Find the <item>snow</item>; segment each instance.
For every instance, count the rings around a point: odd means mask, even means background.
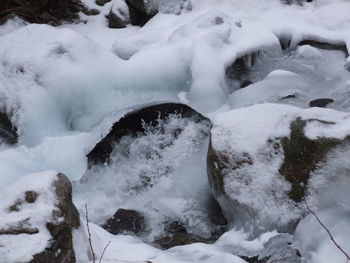
[[[304,132],[311,140],[322,136],[343,139],[350,134],[349,112],[350,76],[346,66],[350,61],[342,51],[319,49],[308,45],[296,46],[302,40],[316,40],[350,47],[349,0],[318,0],[302,5],[282,5],[279,0],[203,0],[181,1],[154,0],[148,3],[161,11],[143,27],[129,26],[122,29],[109,29],[105,17],[111,9],[125,8],[124,1],[114,0],[100,7],[91,0],[83,0],[89,7],[98,9],[101,13],[96,16],[81,16],[85,23],[66,24],[56,27],[35,24],[29,25],[17,17],[0,26],[0,110],[9,114],[19,133],[19,143],[13,146],[0,144],[0,173],[1,205],[0,229],[9,219],[3,210],[18,197],[12,193],[19,193],[32,186],[48,195],[45,189],[54,173],[43,171],[54,170],[65,173],[74,183],[74,201],[81,210],[87,201],[91,208],[92,221],[98,225],[120,207],[129,206],[143,211],[149,216],[154,236],[160,233],[164,217],[182,218],[194,232],[206,235],[210,232],[204,199],[210,194],[206,179],[205,161],[208,139],[199,136],[200,127],[187,126],[186,134],[167,150],[156,149],[164,159],[148,162],[139,158],[138,151],[156,145],[160,138],[153,133],[134,142],[131,159],[116,155],[122,165],[101,168],[89,182],[78,182],[87,172],[86,155],[108,131],[112,124],[127,112],[142,105],[167,101],[182,102],[209,116],[214,123],[213,140],[215,148],[231,152],[248,153],[261,164],[252,175],[256,187],[248,189],[243,186],[239,197],[242,202],[256,207],[275,226],[299,215],[299,207],[292,213],[289,204],[276,205],[276,199],[284,200],[283,192],[290,186],[274,177],[282,161],[282,153],[272,160],[263,155],[268,139],[289,136],[289,123],[299,116],[305,119],[318,119],[335,124],[330,125],[314,121],[308,122]],[[104,261],[109,262],[137,261],[168,262],[244,262],[235,255],[247,253],[255,256],[275,232],[262,233],[261,239],[249,240],[249,233],[233,228],[212,245],[196,244],[175,248],[162,252],[131,236],[112,236],[92,223],[91,227],[99,255],[108,240],[112,240]],[[335,152],[331,161],[315,170],[310,181],[310,203],[346,249],[349,243],[348,204],[343,200],[348,200],[348,148]],[[307,263],[345,261],[310,214],[303,219],[297,229],[295,238]],[[9,237],[0,236],[0,251],[7,261],[29,261],[30,251],[38,251],[47,245],[47,236],[29,241],[29,237],[13,240]],[[149,172],[159,171],[169,165],[173,170],[168,177],[162,178],[152,190],[132,195],[125,190],[130,182],[136,182],[141,169]],[[243,57],[248,70],[242,77],[254,83],[240,90],[235,80],[229,79],[225,70],[237,59]],[[74,234],[76,252],[80,262],[89,262],[86,244],[86,232],[77,229]],[[310,101],[319,98],[332,98],[335,102],[323,109],[307,109]],[[18,251],[16,260],[6,258],[8,251],[1,252],[1,242],[9,242]],[[271,181],[275,183],[276,197],[265,194]],[[290,40],[290,47],[285,51],[280,50],[281,39]],[[49,197],[37,217],[37,222],[51,204]],[[264,199],[255,200],[253,191],[259,192]],[[259,59],[252,64],[253,54],[259,52]],[[279,217],[273,212],[278,208],[283,216]]]

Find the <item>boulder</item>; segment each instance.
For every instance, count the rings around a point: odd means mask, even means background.
[[[167,234],[158,239],[154,241],[154,244],[158,246],[163,249],[168,249],[177,246],[186,245],[191,244],[197,242],[203,242],[207,243],[207,240],[204,239],[195,235],[188,233],[186,227],[179,221],[175,221],[171,222],[168,222],[165,226],[165,233]]]
[[[13,124],[11,121],[10,117],[6,114],[2,112],[0,112],[0,145],[2,141],[8,144],[14,144],[18,142],[18,138],[17,129]]]
[[[101,226],[109,232],[115,235],[117,234],[126,233],[132,233],[136,235],[140,235],[141,234],[145,231],[146,227],[145,220],[143,216],[138,212],[133,210],[122,209],[118,209],[118,211],[114,214],[112,218],[109,219]]]
[[[325,98],[321,98],[319,99],[318,99],[310,101],[309,106],[312,107],[325,107],[329,104],[334,102],[334,100],[333,99]]]
[[[264,249],[258,255],[254,256],[239,256],[243,259],[249,263],[271,263],[275,262],[294,263],[301,263],[302,261],[301,255],[298,249],[293,246],[293,236],[289,234],[280,234],[273,237],[264,245]]]
[[[114,146],[122,137],[127,135],[136,136],[145,132],[145,125],[157,125],[157,119],[165,119],[172,114],[179,114],[183,118],[188,118],[192,120],[196,123],[203,121],[210,123],[208,119],[188,106],[183,104],[173,103],[165,103],[146,107],[130,112],[114,124],[107,135],[99,142],[95,146],[87,155],[88,161],[88,167],[92,167],[94,165],[108,164],[110,161],[110,156],[113,150]]]
[[[98,10],[90,9],[79,0],[40,0],[36,1],[14,0],[9,0],[0,5],[0,24],[5,22],[9,18],[13,15],[17,16],[23,19],[28,22],[33,23],[45,23],[53,25],[58,25],[64,22],[74,22],[79,20],[79,16],[77,13],[81,11],[88,15],[98,14]]]
[[[345,127],[350,124],[348,118],[349,114],[321,108],[302,109],[290,106],[273,104],[263,104],[234,110],[220,114],[214,119],[207,159],[207,167],[210,184],[214,195],[221,207],[230,227],[244,228],[255,236],[263,231],[276,229],[281,232],[293,232],[297,223],[306,212],[302,201],[308,197],[308,185],[313,176],[313,172],[319,168],[319,164],[330,161],[333,151],[340,151],[341,147],[349,143],[349,132]]]
[[[150,5],[150,1],[140,0],[126,0],[126,4],[128,5],[130,16],[130,21],[132,25],[141,26],[145,25],[153,16],[157,14],[158,10],[154,9],[155,8]]]
[[[111,2],[111,0],[96,0],[95,3],[100,6],[103,6],[107,3]]]
[[[2,262],[25,262],[40,263],[49,262],[68,263],[76,261],[72,238],[72,229],[80,227],[80,219],[78,211],[72,202],[72,187],[68,178],[62,174],[54,172],[45,172],[41,173],[27,175],[23,177],[13,185],[4,190],[0,194],[2,200],[0,212],[0,253],[2,256]]]
[[[125,2],[121,0],[113,4],[109,13],[106,17],[108,21],[108,27],[111,28],[123,28],[127,26],[130,22],[130,17],[128,8]]]

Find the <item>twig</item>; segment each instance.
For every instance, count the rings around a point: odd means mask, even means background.
[[[336,247],[346,256],[347,260],[350,260],[350,257],[348,253],[344,251],[344,250],[335,240],[331,232],[330,231],[322,222],[313,210],[311,210],[307,203],[308,202],[304,199],[305,204],[308,211],[315,217],[318,222],[324,229],[328,234],[330,238]]]
[[[87,204],[85,204],[86,216],[86,222],[88,234],[88,238],[91,252],[92,252],[92,257],[93,263],[95,263],[96,262],[95,255],[92,244],[91,238],[91,234],[89,226],[88,208]]]
[[[103,262],[102,261],[102,259],[107,248],[111,242],[110,240],[104,248],[103,251],[99,260],[99,263]]]

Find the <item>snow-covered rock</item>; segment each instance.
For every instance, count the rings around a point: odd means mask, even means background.
[[[300,104],[305,103],[305,97],[307,92],[308,84],[306,80],[301,76],[292,72],[281,70],[275,70],[270,73],[265,79],[259,82],[252,84],[247,87],[238,90],[233,92],[229,97],[230,102],[233,108],[238,108],[253,105],[259,103],[264,103],[271,102],[281,103],[289,100],[289,99],[293,100],[289,103],[296,104]]]
[[[321,163],[331,162],[333,151],[342,151],[343,144],[348,144],[350,114],[320,108],[302,109],[284,105],[270,104],[258,104],[256,105],[218,114],[214,119],[211,134],[211,142],[208,154],[208,167],[209,177],[214,194],[222,208],[232,227],[244,228],[254,235],[263,231],[277,229],[281,231],[293,232],[296,224],[306,212],[302,202],[304,198],[309,198],[311,194],[309,187],[309,181],[314,177],[313,173]],[[326,178],[333,175],[325,174]],[[344,174],[338,173],[341,178]]]
[[[118,1],[114,1],[109,13],[106,17],[108,20],[108,24],[109,28],[123,28],[127,26],[127,25],[130,21],[130,17],[128,7],[125,2],[124,0],[116,0]]]
[[[51,171],[39,173],[25,175],[15,183],[2,191],[0,197],[2,201],[0,207],[0,245],[1,261],[5,263],[20,262],[75,262],[76,258],[72,238],[72,230],[77,229],[80,225],[79,213],[72,202],[72,187],[70,181],[65,175]]]

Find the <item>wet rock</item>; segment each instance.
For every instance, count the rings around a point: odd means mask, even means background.
[[[115,235],[123,233],[133,233],[136,235],[142,234],[145,231],[146,227],[145,220],[143,216],[138,212],[133,210],[122,209],[118,209],[118,211],[114,214],[112,218],[108,219],[105,224],[101,226],[109,232]]]
[[[112,126],[109,133],[98,143],[95,146],[87,155],[88,161],[88,167],[92,167],[94,165],[107,164],[110,162],[110,158],[114,145],[124,136],[130,135],[133,136],[144,133],[144,124],[153,125],[157,125],[157,119],[165,119],[171,114],[180,114],[184,118],[190,118],[196,123],[203,121],[209,121],[208,119],[188,106],[183,104],[171,103],[164,103],[143,108],[127,114]]]
[[[243,81],[240,87],[240,88],[244,88],[252,84],[253,84],[253,82],[249,80],[244,80],[246,81]]]
[[[111,2],[111,0],[96,0],[95,3],[100,6],[103,6],[107,3]]]
[[[207,210],[209,215],[209,218],[213,227],[211,235],[212,236],[208,239],[209,243],[214,242],[223,234],[227,231],[227,228],[228,224],[227,220],[224,216],[222,210],[220,206],[213,196],[212,195],[208,201],[208,206]]]
[[[126,4],[128,5],[130,16],[130,20],[132,25],[140,26],[144,26],[153,16],[157,14],[158,11],[147,5],[147,1],[143,0],[126,0]]]
[[[7,143],[8,144],[14,144],[18,142],[18,138],[17,129],[12,123],[11,120],[7,114],[0,112],[0,143],[3,142]]]
[[[226,69],[225,73],[230,86],[232,90],[236,90],[240,88],[244,88],[253,83],[249,78],[249,74],[251,67],[253,67],[258,60],[261,55],[263,51],[264,50],[260,50],[260,51],[253,52],[249,54],[244,55],[238,58],[228,67]]]
[[[299,41],[298,46],[307,45],[320,49],[329,50],[336,50],[340,51],[344,53],[346,57],[349,57],[349,52],[346,46],[346,43],[344,42],[331,43],[329,42],[323,41],[325,42],[313,40],[304,40],[300,42]]]
[[[172,247],[191,244],[197,242],[208,242],[202,238],[192,234],[188,233],[186,227],[181,222],[177,221],[174,221],[169,223],[165,226],[165,232],[168,233],[164,236],[154,241],[154,245],[155,244],[161,248],[166,249],[172,248]]]
[[[333,99],[325,98],[321,98],[319,99],[318,99],[310,101],[309,106],[312,107],[322,107],[322,108],[327,106],[329,104],[334,102],[334,100]]]
[[[117,5],[113,5],[109,13],[106,17],[108,21],[108,24],[109,28],[123,28],[127,26],[130,22],[130,17],[127,5],[122,1],[121,1],[117,3],[119,4]]]

